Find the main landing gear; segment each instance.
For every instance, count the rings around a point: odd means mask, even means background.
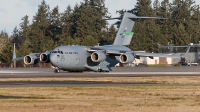
[[[82,73],[84,71],[80,71],[71,70],[67,72],[71,73]],[[55,68],[54,73],[60,73],[60,69],[56,69]],[[64,70],[62,71],[67,71],[65,70]]]
[[[80,71],[70,70],[67,72],[72,73],[82,73],[84,71]]]
[[[108,73],[110,71],[100,69],[96,71],[93,72],[105,73]]]

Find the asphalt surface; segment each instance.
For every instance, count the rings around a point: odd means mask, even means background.
[[[63,71],[59,73],[53,73],[54,69],[50,68],[0,68],[0,79],[11,78],[45,78],[49,77],[56,78],[78,78],[82,77],[86,78],[105,77],[140,77],[161,76],[200,76],[200,67],[198,66],[194,66],[190,67],[132,67],[134,68],[128,67],[118,67],[112,68],[113,70],[112,72],[106,73],[91,72],[75,73],[70,73]],[[185,84],[162,84],[150,83],[130,82],[98,82],[78,81],[4,81],[0,82],[0,87],[56,87],[77,86],[200,86],[200,83],[191,85]]]
[[[99,82],[83,81],[4,81],[6,82],[2,81],[4,82],[0,82],[0,88],[11,87],[95,87],[93,86],[98,87],[117,86],[200,86],[200,84],[164,84],[152,83],[148,83],[132,82]]]
[[[75,77],[73,78],[80,77],[123,77],[136,77],[147,76],[145,77],[152,76],[200,76],[200,66],[193,66],[189,67],[185,66],[183,67],[132,67],[134,68],[128,67],[114,67],[112,72],[106,73],[92,72],[74,73],[69,73],[65,71],[61,71],[60,73],[56,73],[52,72],[55,70],[52,68],[0,68],[0,78],[36,78],[34,77],[40,78],[53,77],[57,78],[62,77]]]

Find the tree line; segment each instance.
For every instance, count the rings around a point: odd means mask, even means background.
[[[58,6],[51,10],[45,0],[43,0],[39,6],[37,11],[33,18],[31,24],[27,15],[22,18],[22,22],[19,24],[19,28],[15,27],[12,33],[9,37],[6,31],[1,31],[0,36],[0,61],[6,63],[11,63],[12,56],[13,44],[16,42],[17,56],[23,56],[28,54],[32,52],[43,52],[49,50],[51,50],[55,47],[62,45],[76,45],[74,44],[82,45],[91,46],[99,44],[102,45],[112,44],[116,35],[117,29],[114,25],[108,25],[108,22],[101,18],[107,18],[111,16],[105,6],[105,0],[84,0],[78,4],[77,4],[72,8],[69,4],[64,12],[60,12]],[[138,16],[147,16],[169,18],[161,20],[143,20],[141,19],[137,20],[133,29],[134,34],[131,43],[128,47],[129,47],[133,50],[139,50],[151,52],[158,52],[158,44],[165,45],[168,43],[176,45],[185,45],[192,42],[197,44],[200,39],[199,35],[200,31],[200,14],[199,5],[196,5],[194,0],[174,0],[172,3],[168,0],[164,0],[160,3],[159,0],[150,1],[152,0],[137,0],[137,4],[132,4],[133,8],[125,11],[133,13]],[[124,14],[125,10],[119,8],[118,12],[119,16]],[[22,61],[18,63],[24,63]]]

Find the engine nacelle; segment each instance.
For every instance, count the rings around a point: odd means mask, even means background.
[[[26,55],[24,58],[24,63],[27,65],[32,65],[37,64],[39,60],[38,60],[37,56],[33,55]]]
[[[51,62],[50,61],[50,54],[48,53],[42,53],[40,56],[40,62],[47,63]]]
[[[134,57],[133,54],[128,53],[120,55],[120,62],[123,63],[132,63],[134,61]]]
[[[91,60],[94,62],[101,62],[105,60],[106,58],[106,54],[103,52],[101,51],[97,52],[99,51],[92,53],[91,56]]]

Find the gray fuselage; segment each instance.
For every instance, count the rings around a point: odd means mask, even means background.
[[[107,55],[106,60],[101,62],[93,62],[91,59],[91,51],[93,52],[100,50],[104,51],[106,53],[107,50],[127,51],[131,51],[130,49],[124,46],[115,46],[111,45],[103,46],[98,46],[90,47],[75,45],[71,45],[73,46],[60,46],[53,49],[50,55],[50,61],[54,67],[56,67],[62,70],[71,71],[81,71],[94,70],[98,68],[100,66],[112,66],[118,63],[119,63],[119,56],[113,55]],[[93,50],[95,51],[92,51]]]

